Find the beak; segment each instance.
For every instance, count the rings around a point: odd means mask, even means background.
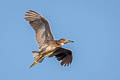
[[[67,44],[68,43],[73,43],[75,41],[68,40]]]

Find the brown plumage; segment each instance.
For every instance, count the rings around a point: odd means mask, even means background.
[[[25,17],[26,15],[25,20],[29,21],[30,24],[35,31],[36,35],[36,40],[39,46],[39,50],[37,51],[33,51],[33,56],[35,60],[33,64],[29,67],[31,67],[38,63],[43,61],[43,60],[46,56],[51,57],[55,56],[59,62],[60,61],[61,61],[61,65],[66,66],[70,64],[71,64],[72,60],[72,51],[61,47],[66,43],[69,43],[74,42],[69,40],[63,38],[63,39],[58,40],[54,40],[54,38],[51,32],[49,24],[47,20],[42,16],[38,13],[34,11],[30,10],[27,13],[26,11]]]

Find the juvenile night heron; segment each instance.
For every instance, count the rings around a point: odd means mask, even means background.
[[[42,62],[43,60],[46,56],[51,57],[55,56],[59,62],[60,61],[61,61],[61,65],[65,66],[69,66],[67,65],[71,64],[72,60],[72,51],[61,47],[66,43],[70,43],[73,42],[73,41],[65,39],[66,38],[63,38],[59,40],[54,40],[53,36],[52,35],[48,21],[42,16],[38,13],[34,11],[30,10],[27,12],[26,12],[25,16],[25,20],[29,21],[30,24],[35,31],[36,35],[36,40],[39,46],[39,50],[37,51],[31,51],[33,52],[33,56],[35,61],[33,63],[30,67],[32,67],[36,64]]]

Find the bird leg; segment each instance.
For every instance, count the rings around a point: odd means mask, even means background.
[[[49,53],[51,53],[55,51],[56,50],[53,50],[46,52],[42,54],[41,53],[37,60],[35,60],[31,66],[30,67],[30,68],[37,64],[37,63],[42,61],[45,57],[49,55]]]

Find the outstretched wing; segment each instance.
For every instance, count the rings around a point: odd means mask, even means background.
[[[50,57],[55,56],[59,62],[60,61],[61,61],[61,65],[65,66],[69,66],[67,65],[71,64],[72,60],[72,51],[64,48],[59,48],[52,54],[54,55],[50,55]]]
[[[26,15],[25,20],[29,21],[30,24],[35,31],[36,33],[36,40],[39,46],[40,47],[50,40],[54,40],[53,36],[52,35],[48,21],[38,13],[34,11],[30,10],[27,12],[26,11],[25,17]]]

